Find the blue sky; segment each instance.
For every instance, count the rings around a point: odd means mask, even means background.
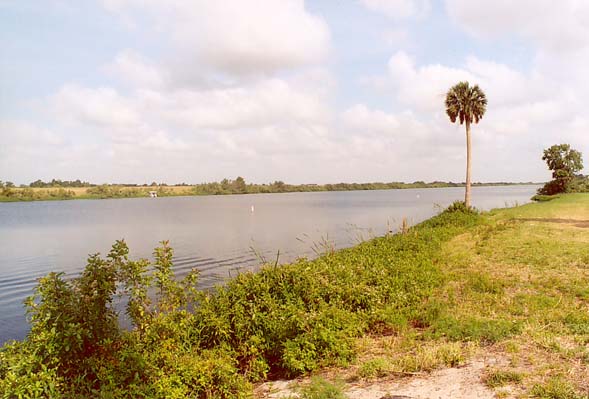
[[[24,184],[39,178],[81,179],[96,182],[202,182],[243,175],[247,181],[264,182],[279,180],[296,183],[438,180],[464,180],[465,156],[463,127],[450,124],[443,112],[443,92],[461,79],[480,84],[490,100],[486,117],[474,129],[474,181],[544,181],[550,177],[540,158],[543,147],[567,141],[585,154],[589,148],[589,119],[584,105],[589,83],[585,76],[589,61],[589,5],[575,0],[560,1],[558,8],[550,0],[492,1],[458,0],[229,0],[221,2],[210,0],[128,0],[66,1],[0,0],[0,169],[0,179]]]

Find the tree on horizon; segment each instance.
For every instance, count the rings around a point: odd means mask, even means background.
[[[486,110],[487,100],[486,95],[478,85],[470,86],[468,81],[458,83],[450,88],[446,95],[445,102],[446,112],[452,123],[459,121],[461,125],[465,123],[466,131],[467,153],[466,185],[465,190],[465,205],[470,208],[471,188],[471,123],[478,123],[483,116]]]

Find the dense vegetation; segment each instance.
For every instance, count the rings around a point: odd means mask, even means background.
[[[74,191],[61,188],[50,190],[36,190],[32,188],[14,188],[9,186],[0,187],[0,202],[24,201],[47,200],[58,200],[73,199],[77,197]]]
[[[197,397],[218,398],[245,397],[251,394],[251,383],[270,377],[299,375],[329,364],[347,364],[355,358],[355,338],[369,331],[380,331],[432,319],[431,312],[424,306],[433,289],[441,283],[441,274],[434,261],[442,243],[480,222],[480,216],[462,206],[455,207],[401,234],[374,239],[351,249],[328,253],[312,261],[303,259],[288,265],[266,265],[258,272],[241,274],[213,292],[196,291],[196,271],[176,282],[172,270],[172,250],[165,241],[154,253],[155,262],[130,260],[126,243],[116,242],[106,259],[94,254],[79,279],[67,280],[60,274],[52,273],[41,279],[34,295],[26,302],[32,330],[24,341],[7,344],[0,353],[0,391],[4,397],[163,397],[174,398]],[[129,332],[119,326],[117,309],[122,306],[133,327]]]
[[[35,188],[56,188],[79,187],[89,187],[94,186],[88,182],[85,182],[78,179],[74,181],[66,181],[68,180],[63,181],[59,179],[53,179],[49,182],[45,182],[40,179],[30,183],[28,187]]]
[[[552,180],[538,190],[538,195],[553,195],[570,192],[589,192],[589,178],[576,174],[583,169],[582,155],[579,151],[572,149],[569,144],[561,144],[559,145],[554,145],[544,150],[542,160],[546,162],[548,167],[552,172]]]
[[[303,184],[299,185],[287,184],[281,181],[265,184],[246,183],[245,178],[238,177],[234,180],[224,179],[220,182],[205,183],[190,185],[184,183],[175,185],[154,182],[149,185],[121,184],[108,184],[98,185],[80,181],[64,182],[54,179],[50,182],[35,181],[28,186],[15,187],[11,182],[5,184],[0,181],[0,202],[67,199],[94,199],[117,198],[147,197],[150,191],[156,191],[159,196],[221,195],[230,194],[244,194],[333,191],[372,190],[426,188],[463,187],[463,183],[444,182],[436,181],[428,183],[421,181],[410,183],[395,182],[383,183],[378,182],[370,183],[343,183],[319,185],[315,184]],[[496,183],[474,183],[475,186],[488,186],[522,184],[527,183],[518,183],[498,182]]]

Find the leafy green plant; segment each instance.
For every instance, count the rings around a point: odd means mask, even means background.
[[[365,362],[359,367],[358,372],[358,377],[367,379],[386,376],[391,369],[391,365],[386,359],[382,358],[376,358]]]
[[[203,292],[197,290],[197,271],[179,280],[173,275],[172,248],[165,242],[154,251],[154,260],[131,260],[126,242],[117,240],[107,256],[92,255],[80,277],[68,280],[55,272],[41,279],[34,295],[27,301],[32,331],[25,341],[6,346],[0,358],[0,385],[10,398],[21,392],[38,392],[39,397],[55,391],[53,396],[82,397],[241,397],[251,391],[250,382],[265,379],[268,375],[279,376],[304,374],[324,366],[349,364],[356,355],[355,338],[367,332],[372,326],[398,324],[406,328],[414,312],[441,282],[441,275],[433,259],[445,241],[478,222],[479,216],[472,212],[444,212],[431,220],[409,229],[407,233],[373,239],[353,248],[327,253],[312,261],[304,259],[284,266],[266,265],[255,273],[242,273],[214,290]],[[132,326],[131,331],[120,327],[118,310],[123,308]]]
[[[340,383],[333,383],[319,377],[315,377],[311,379],[310,384],[305,386],[301,387],[299,392],[301,399],[346,399],[346,395],[344,394]]]
[[[552,195],[560,193],[569,192],[571,188],[571,183],[575,178],[576,173],[583,169],[582,158],[581,153],[571,148],[569,144],[561,144],[559,145],[554,145],[544,150],[542,160],[546,161],[548,167],[552,172],[553,180],[545,184],[542,188],[538,190],[538,194],[548,195]]]

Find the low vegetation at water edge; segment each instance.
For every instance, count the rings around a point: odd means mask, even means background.
[[[295,376],[324,366],[349,364],[355,357],[355,339],[368,331],[418,318],[423,301],[441,281],[440,271],[433,261],[441,243],[480,221],[474,212],[458,210],[444,213],[402,234],[378,238],[353,248],[326,254],[312,261],[302,259],[296,263],[279,266],[269,265],[254,273],[242,273],[213,292],[200,292],[195,289],[196,273],[176,282],[172,273],[172,250],[166,243],[155,251],[155,262],[130,260],[125,242],[117,242],[106,258],[91,256],[83,274],[77,279],[66,281],[62,275],[52,273],[41,280],[34,296],[26,303],[33,327],[26,340],[6,345],[0,354],[0,387],[7,397],[61,395],[69,397],[135,397],[140,394],[152,397],[238,397],[247,395],[253,382],[276,376]],[[119,293],[128,298],[126,313],[135,328],[126,332],[118,326],[114,303]]]
[[[257,381],[320,373],[327,369],[347,378],[370,381],[384,377],[428,372],[440,367],[454,367],[481,353],[501,359],[480,378],[500,396],[583,399],[588,397],[589,347],[589,194],[566,194],[555,200],[480,214],[458,204],[427,221],[398,234],[373,239],[354,247],[285,265],[267,265],[255,273],[242,273],[210,293],[196,290],[197,274],[192,272],[182,279],[173,278],[171,248],[165,243],[154,252],[155,261],[131,260],[125,242],[117,242],[107,257],[92,256],[80,278],[66,281],[61,275],[51,274],[41,280],[35,295],[27,302],[32,330],[25,340],[7,344],[0,352],[0,392],[6,397],[81,397],[250,398]],[[308,398],[345,397],[345,381],[315,379],[298,392]],[[119,327],[116,302],[121,301],[134,328],[126,330]]]

